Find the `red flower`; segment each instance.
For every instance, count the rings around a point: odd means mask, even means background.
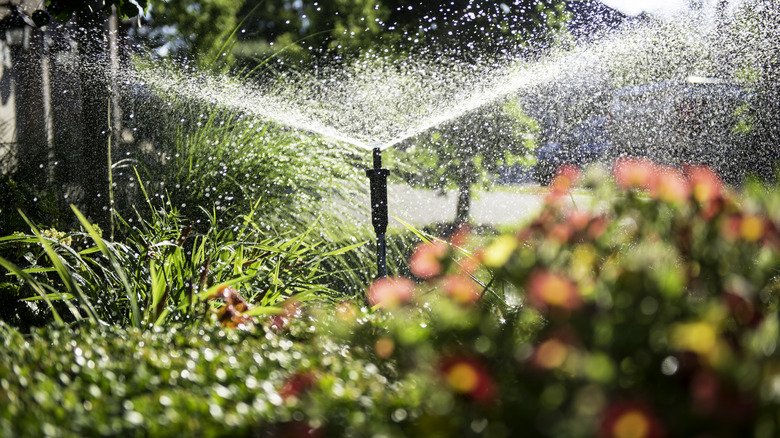
[[[655,181],[651,188],[651,195],[656,198],[662,201],[672,203],[680,203],[684,202],[688,199],[691,190],[688,182],[681,173],[674,169],[669,167],[657,167],[656,172]]]
[[[410,270],[416,276],[422,279],[428,279],[440,275],[443,271],[442,261],[448,252],[448,244],[437,240],[430,243],[422,243],[418,245],[410,258]]]
[[[473,358],[456,357],[445,359],[442,363],[440,369],[447,384],[454,390],[459,393],[467,396],[482,404],[488,404],[494,401],[497,396],[497,388],[493,379],[482,362]]]
[[[721,231],[726,239],[731,241],[735,241],[740,239],[749,242],[760,242],[764,245],[776,245],[778,242],[778,235],[777,230],[773,223],[768,219],[762,216],[756,215],[751,215],[735,214],[725,219],[721,226]]]
[[[567,164],[564,164],[557,169],[556,174],[551,184],[552,190],[547,199],[547,203],[555,203],[564,196],[569,193],[571,189],[579,179],[581,172],[579,168],[575,166]]]
[[[579,178],[581,173],[578,167],[566,164],[558,168],[556,175],[552,183],[553,190],[560,192],[567,192],[573,187]]]
[[[728,308],[738,324],[754,328],[758,326],[763,319],[763,316],[753,303],[752,300],[737,292],[727,292],[722,296]]]
[[[471,226],[467,224],[461,224],[454,232],[451,236],[450,239],[451,244],[457,247],[462,247],[466,244],[469,237],[471,233]]]
[[[548,233],[548,237],[560,243],[566,243],[570,241],[573,237],[575,231],[571,224],[566,222],[561,222],[553,225],[550,229]]]
[[[415,284],[409,279],[402,277],[388,277],[376,280],[368,287],[367,296],[370,304],[373,306],[379,305],[385,308],[392,308],[411,301],[415,288]]]
[[[616,161],[614,168],[615,179],[618,186],[624,189],[637,189],[650,190],[655,186],[657,166],[651,161],[647,159],[627,158],[621,158]]]
[[[536,367],[545,370],[550,370],[562,367],[572,351],[572,346],[563,340],[557,337],[553,337],[537,345],[531,358],[531,363]]]
[[[605,232],[609,224],[608,219],[604,216],[599,216],[592,219],[588,227],[587,232],[588,237],[593,240],[596,240],[602,236]]]
[[[442,281],[442,286],[445,293],[456,302],[463,304],[470,304],[480,299],[481,294],[481,290],[472,278],[462,275],[447,275]]]
[[[317,379],[311,371],[305,371],[293,374],[287,378],[279,391],[279,395],[286,401],[292,398],[298,398],[306,391],[314,387]]]
[[[701,204],[703,204],[721,199],[723,196],[723,190],[724,184],[718,175],[714,171],[707,167],[703,166],[691,166],[686,168],[686,173],[690,182],[691,191],[694,199]]]
[[[662,425],[656,416],[644,403],[637,401],[624,401],[615,403],[607,407],[603,416],[600,429],[600,436],[604,438],[661,438],[665,436],[665,432]]]
[[[283,304],[282,309],[282,313],[276,315],[271,319],[270,328],[275,331],[280,331],[286,328],[292,319],[300,317],[301,313],[301,305],[299,301],[292,299],[290,299]]]
[[[294,420],[296,421],[287,422],[280,426],[278,436],[286,438],[322,438],[326,436],[325,430],[321,428],[313,428],[307,421],[301,420]],[[271,435],[277,436],[275,433]]]
[[[530,275],[527,285],[528,297],[532,306],[541,309],[557,308],[571,310],[578,308],[582,305],[581,297],[575,284],[567,278],[560,275],[551,273],[547,271],[536,271]]]

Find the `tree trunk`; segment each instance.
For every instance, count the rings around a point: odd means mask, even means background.
[[[79,79],[82,101],[83,144],[81,174],[81,184],[84,196],[83,205],[86,215],[104,229],[108,229],[110,225],[109,174],[108,140],[110,134],[109,119],[110,95],[108,83],[109,61],[106,37],[106,18],[98,14],[78,14],[76,37],[78,43],[79,61]]]
[[[50,37],[52,41],[50,48],[50,69],[52,141],[55,165],[54,169],[54,182],[66,204],[81,201],[78,194],[81,182],[82,156],[82,141],[83,137],[81,117],[82,105],[79,91],[80,83],[78,76],[72,73],[77,70],[78,62],[70,51],[75,50],[71,45],[68,29],[63,25],[51,24],[49,28]]]
[[[470,215],[471,193],[471,186],[470,182],[461,182],[458,190],[458,194],[455,225],[457,226],[468,222]]]
[[[47,182],[47,173],[49,168],[48,157],[49,151],[44,99],[43,62],[43,34],[36,29],[25,27],[23,31],[26,35],[23,44],[11,46],[11,55],[13,66],[15,90],[17,157],[16,179],[25,183],[42,188]]]

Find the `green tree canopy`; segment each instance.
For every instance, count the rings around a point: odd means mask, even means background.
[[[150,9],[150,20],[141,31],[149,37],[152,46],[167,54],[194,58],[200,66],[218,66],[232,63],[232,54],[230,50],[231,36],[235,33],[240,22],[240,12],[245,0],[168,0],[155,3]]]

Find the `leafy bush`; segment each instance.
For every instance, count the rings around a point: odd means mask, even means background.
[[[210,301],[218,297],[219,286],[232,285],[238,290],[234,294],[256,307],[253,314],[275,312],[274,305],[293,296],[300,301],[339,295],[327,287],[320,265],[324,260],[343,254],[363,244],[328,249],[322,239],[310,237],[314,226],[303,233],[269,237],[253,219],[251,214],[237,218],[227,226],[221,226],[216,216],[212,216],[206,233],[199,233],[176,212],[152,211],[152,219],[132,228],[125,224],[127,239],[118,243],[102,238],[102,232],[88,221],[74,208],[84,231],[67,233],[52,229],[40,231],[28,222],[34,234],[16,234],[0,238],[0,249],[6,258],[0,257],[0,264],[16,277],[16,282],[5,283],[4,294],[12,294],[16,302],[4,310],[3,320],[24,327],[32,323],[37,325],[49,315],[57,323],[84,320],[122,326],[145,327],[168,325],[176,321],[193,323],[208,315],[207,310],[221,306],[222,300]],[[36,302],[46,305],[31,317],[27,309]]]
[[[352,303],[301,305],[289,300],[279,305],[279,313],[243,324],[241,330],[229,330],[213,325],[145,331],[85,326],[67,330],[39,330],[26,337],[4,326],[0,354],[0,429],[4,435],[39,435],[364,436],[552,436],[557,437],[776,436],[779,431],[778,283],[777,269],[780,264],[780,190],[748,186],[743,197],[729,192],[709,169],[691,167],[683,172],[637,160],[617,163],[614,182],[601,172],[584,178],[601,200],[590,210],[568,204],[568,190],[578,174],[567,170],[558,175],[541,215],[517,232],[504,235],[473,255],[461,251],[466,233],[456,233],[448,243],[436,240],[420,245],[410,257],[410,270],[421,282],[399,277],[377,280],[366,291],[372,309]],[[503,290],[507,297],[515,290],[522,306],[487,300]]]

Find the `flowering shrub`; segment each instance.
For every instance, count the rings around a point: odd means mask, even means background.
[[[613,179],[601,174],[580,175],[569,169],[556,180],[539,216],[516,232],[500,236],[472,256],[461,250],[468,235],[464,229],[449,240],[424,243],[413,252],[411,271],[421,282],[399,277],[378,280],[366,290],[371,308],[351,301],[323,304],[288,302],[278,313],[258,321],[227,288],[221,291],[225,306],[216,310],[215,319],[237,330],[217,325],[148,332],[116,329],[44,330],[27,338],[0,325],[0,436],[129,434],[221,436],[522,436],[622,438],[776,436],[780,433],[780,354],[777,350],[780,249],[780,191],[748,186],[742,195],[733,194],[709,169],[692,167],[681,171],[638,160],[618,162]],[[598,202],[591,209],[571,205],[569,191],[578,179],[591,188]],[[497,304],[495,297],[516,291],[523,305]]]

